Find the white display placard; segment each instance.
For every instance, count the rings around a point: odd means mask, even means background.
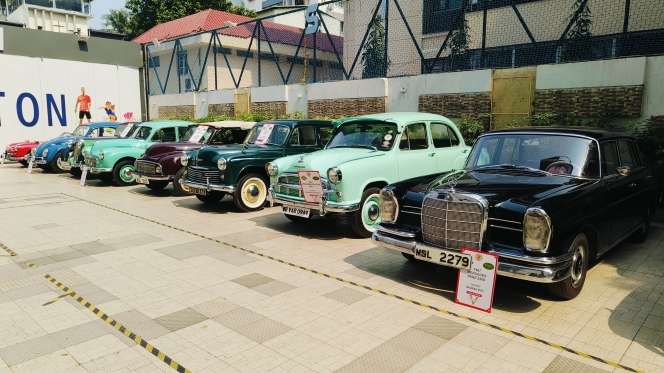
[[[267,123],[265,124],[264,124],[257,138],[254,143],[256,145],[263,145],[266,143],[270,136],[273,130],[275,125],[272,123]]]
[[[460,253],[471,254],[473,257],[471,270],[459,270],[457,289],[455,298],[455,302],[467,306],[471,308],[490,313],[492,308],[493,297],[498,263],[498,255],[488,253],[469,249],[462,248]]]
[[[306,203],[319,203],[323,194],[323,190],[320,175],[318,171],[298,171],[298,176],[300,184],[302,188],[303,196]]]
[[[5,154],[3,153],[4,154],[0,154],[0,166],[1,168],[4,164],[5,160]]]
[[[27,173],[30,174],[32,173],[33,164],[33,160],[30,160],[28,167]]]
[[[126,138],[129,133],[134,126],[134,125],[135,124],[131,123],[129,124],[128,124],[120,135],[121,138]]]
[[[189,140],[190,143],[198,143],[202,137],[209,127],[210,126],[204,126],[200,125],[202,126],[198,126],[196,130]]]
[[[79,185],[83,187],[85,186],[86,179],[88,171],[88,167],[87,166],[83,166],[82,168],[82,172],[80,180]]]

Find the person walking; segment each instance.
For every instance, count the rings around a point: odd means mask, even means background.
[[[79,125],[81,125],[85,116],[89,124],[91,121],[91,116],[90,112],[91,100],[90,96],[86,95],[84,87],[81,87],[81,95],[77,98],[75,110],[75,114],[77,111],[79,115]]]

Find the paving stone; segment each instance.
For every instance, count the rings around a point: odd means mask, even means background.
[[[463,324],[435,316],[431,316],[412,327],[414,328],[448,340],[453,338],[468,328],[468,326]]]
[[[110,333],[102,325],[103,321],[99,320],[79,325],[50,334],[51,338],[63,349],[103,336]]]
[[[289,327],[273,320],[267,318],[256,322],[244,325],[239,325],[233,328],[229,327],[229,328],[242,335],[258,343],[263,343],[288,332],[293,329]]]
[[[78,244],[75,244],[69,246],[76,250],[80,250],[89,249],[97,247],[104,246],[103,244],[98,241],[89,241],[91,242],[87,242]]]
[[[229,301],[222,298],[214,300],[192,307],[196,311],[204,315],[209,318],[213,318],[227,312],[240,308],[241,307]]]
[[[242,276],[238,278],[231,280],[236,283],[244,286],[248,288],[253,288],[257,286],[262,285],[274,280],[275,279],[257,273],[253,273],[248,275]]]
[[[0,349],[0,356],[7,366],[11,366],[49,354],[61,349],[61,346],[49,335],[48,335],[38,337]]]
[[[352,289],[346,287],[339,289],[332,292],[324,295],[324,296],[338,301],[349,305],[365,298],[369,296],[369,295],[359,291]]]
[[[13,301],[30,297],[41,294],[47,293],[55,290],[45,284],[37,284],[1,293],[6,301]]]
[[[208,254],[207,255],[233,265],[239,266],[257,261],[258,259],[252,256],[246,255],[234,249],[232,250],[226,250]]]
[[[360,268],[352,268],[343,272],[354,276],[366,279],[371,277],[375,275]]]
[[[578,373],[605,373],[606,371],[577,361],[566,357],[560,356],[556,356],[552,362],[546,367],[543,373],[567,373],[571,372]]]
[[[64,268],[62,269],[56,270],[49,273],[52,277],[69,287],[73,287],[81,284],[89,282],[88,280],[72,270],[68,268]]]
[[[177,245],[171,246],[155,250],[176,259],[183,260],[202,255],[201,253],[191,250],[183,245],[185,244],[181,244]]]
[[[253,287],[252,289],[266,295],[270,296],[274,296],[290,290],[295,289],[295,287],[289,284],[287,284],[277,280],[275,280]]]
[[[86,256],[82,253],[77,251],[72,251],[70,252],[64,253],[50,256],[51,259],[55,262],[61,262],[75,259],[80,258]]]
[[[213,320],[233,330],[245,325],[257,322],[263,320],[267,319],[267,317],[245,308],[239,308],[232,311],[224,313],[220,315],[213,318]]]
[[[173,313],[156,318],[153,320],[166,328],[171,331],[174,332],[206,320],[208,319],[208,317],[190,308],[187,308]]]
[[[234,245],[242,246],[270,240],[282,237],[284,237],[284,234],[263,229],[254,229],[252,230],[246,231],[220,236],[214,238]]]
[[[111,317],[131,331],[146,340],[157,338],[169,333],[171,332],[164,327],[140,312],[136,310],[132,310],[124,312],[115,315],[111,315]]]
[[[54,223],[47,223],[49,224],[44,224],[32,226],[32,228],[38,230],[53,228],[58,227],[61,225]]]

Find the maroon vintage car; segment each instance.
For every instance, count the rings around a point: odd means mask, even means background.
[[[224,121],[218,122],[196,124],[189,126],[180,135],[181,142],[156,143],[150,146],[146,151],[135,163],[133,173],[138,183],[143,184],[153,190],[160,190],[166,187],[172,181],[174,189],[178,195],[186,195],[191,194],[180,185],[179,180],[183,176],[185,169],[179,161],[183,153],[211,145],[239,144],[244,141],[249,130],[254,126],[255,122]]]
[[[38,141],[26,141],[24,142],[12,143],[6,146],[4,155],[4,159],[7,160],[18,162],[24,166],[28,167],[28,159],[31,149],[36,147],[41,143]]]

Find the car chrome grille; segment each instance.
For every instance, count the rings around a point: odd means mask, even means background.
[[[155,175],[156,173],[156,164],[149,162],[141,161],[137,161],[136,164],[136,172],[140,174],[144,174]]]
[[[298,174],[294,173],[285,173],[278,176],[276,186],[286,186],[290,189],[301,189]],[[332,190],[331,186],[329,182],[326,178],[321,177],[322,186],[324,190]]]
[[[217,169],[218,170],[211,170],[206,168],[192,167],[187,167],[187,180],[193,182],[197,183],[208,184],[208,179],[210,184],[222,184],[221,177],[221,171]]]
[[[422,235],[425,243],[449,249],[458,250],[465,248],[480,250],[487,222],[487,210],[481,198],[476,196],[451,193],[441,193],[435,192],[427,195],[424,200],[422,210]]]
[[[87,157],[86,159],[85,157],[85,162],[86,166],[92,168],[96,168],[97,164],[96,159],[92,157]]]
[[[78,142],[75,143],[73,154],[73,158],[76,162],[78,159],[82,149],[82,143]]]

